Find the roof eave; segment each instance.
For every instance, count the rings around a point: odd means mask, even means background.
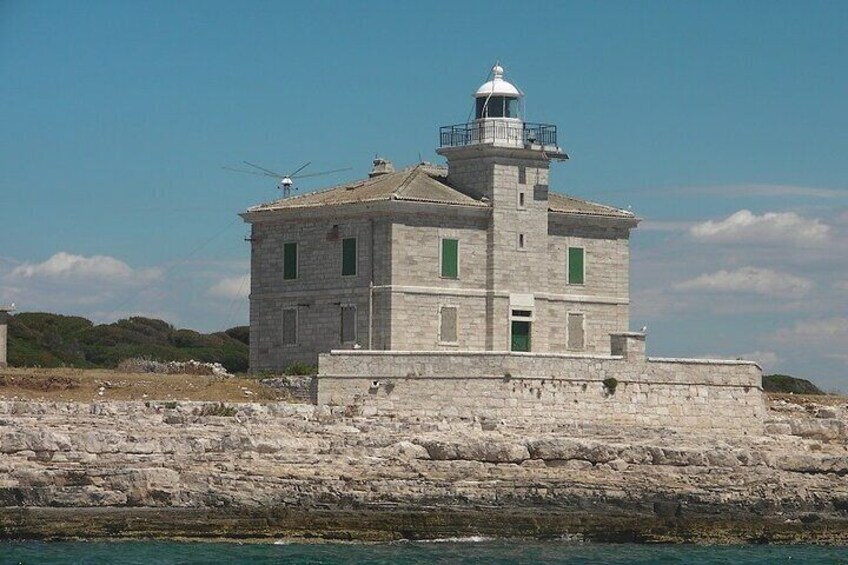
[[[333,216],[370,211],[379,212],[403,212],[405,207],[412,206],[416,207],[423,206],[437,207],[442,211],[452,211],[464,214],[486,214],[492,209],[488,205],[453,203],[407,198],[380,198],[371,200],[324,205],[293,206],[278,208],[257,209],[253,208],[239,214],[245,221],[250,223],[276,220],[289,218],[295,216],[301,217],[305,215],[312,217],[320,215]]]
[[[549,209],[549,214],[557,214],[563,216],[568,216],[578,218],[587,218],[625,223],[630,224],[634,227],[643,220],[633,215],[626,215],[608,214],[578,211],[573,211],[555,210]]]

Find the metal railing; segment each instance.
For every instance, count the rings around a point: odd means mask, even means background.
[[[461,124],[440,127],[440,147],[454,147],[485,143],[503,142],[520,146],[528,143],[546,146],[557,146],[557,129],[555,125],[534,123],[511,123],[502,121],[482,120]]]

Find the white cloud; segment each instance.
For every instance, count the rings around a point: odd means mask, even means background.
[[[819,347],[827,347],[832,344],[840,349],[836,352],[842,354],[848,346],[848,317],[834,317],[816,320],[804,320],[796,321],[794,327],[779,329],[767,339],[776,342],[797,345],[813,345]]]
[[[773,351],[757,351],[742,353],[737,356],[738,357],[745,360],[751,360],[757,362],[764,371],[768,372],[772,372],[777,365],[781,362],[781,358]]]
[[[837,289],[841,290],[848,291],[848,280],[841,280],[843,281],[838,281],[834,283],[834,287]]]
[[[146,269],[140,270],[131,268],[127,263],[109,256],[96,255],[89,257],[62,252],[58,252],[46,260],[40,263],[26,262],[16,267],[6,276],[11,280],[37,279],[70,280],[82,281],[86,280],[115,281],[144,283],[159,280],[162,276],[162,272],[158,269]]]
[[[695,239],[708,242],[725,243],[753,242],[760,243],[784,243],[788,242],[805,245],[818,244],[828,240],[832,228],[819,220],[804,218],[793,212],[774,213],[770,212],[759,216],[748,210],[743,209],[720,221],[707,221],[691,227],[689,232]]]
[[[680,232],[690,230],[693,226],[694,222],[688,221],[658,220],[643,220],[639,225],[638,229],[640,232],[645,231],[670,232]]]
[[[722,270],[710,274],[706,274],[675,284],[673,289],[682,291],[737,292],[757,294],[771,296],[800,296],[808,293],[816,285],[810,280],[774,270],[751,267],[743,267],[734,271]]]
[[[213,285],[208,291],[209,295],[216,297],[234,300],[246,298],[250,290],[250,275],[243,275],[243,276],[223,278]]]

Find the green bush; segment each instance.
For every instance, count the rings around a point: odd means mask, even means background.
[[[613,377],[610,377],[603,380],[603,385],[605,389],[610,395],[615,394],[618,383],[617,379]]]
[[[818,387],[808,380],[787,375],[781,374],[775,374],[771,375],[764,375],[762,380],[763,386],[763,390],[767,392],[821,395],[826,394],[818,388]]]
[[[247,344],[238,338],[239,332],[233,332],[236,337],[224,332],[204,334],[191,330],[177,329],[162,320],[139,317],[133,317],[108,324],[94,325],[84,318],[44,313],[21,313],[10,316],[8,362],[13,366],[31,366],[54,367],[64,366],[113,368],[127,358],[151,358],[164,362],[194,360],[220,363],[231,373],[248,371],[249,353]]]
[[[285,370],[286,375],[294,376],[298,376],[313,375],[317,373],[317,367],[298,361],[289,365]]]

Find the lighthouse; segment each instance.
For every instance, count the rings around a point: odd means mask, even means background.
[[[440,128],[440,146],[436,152],[447,159],[448,170],[447,183],[469,196],[489,202],[493,212],[487,230],[489,273],[487,280],[487,349],[503,348],[508,342],[513,350],[531,351],[531,333],[534,347],[548,348],[548,334],[531,330],[541,317],[537,295],[548,292],[549,244],[548,232],[549,210],[548,185],[550,162],[568,159],[557,143],[557,127],[551,124],[525,122],[522,110],[524,95],[520,89],[505,78],[505,69],[498,63],[491,70],[491,78],[474,92],[474,121]],[[510,320],[508,325],[494,323],[495,319]]]

